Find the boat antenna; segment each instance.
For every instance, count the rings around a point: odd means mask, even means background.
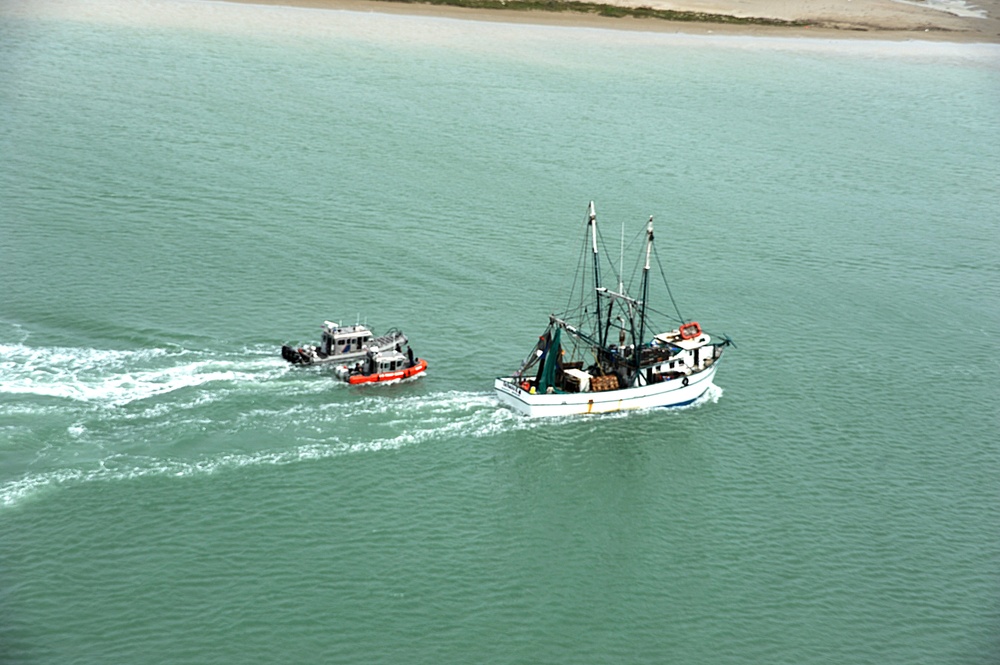
[[[624,261],[624,246],[625,224],[623,220],[621,229],[620,252],[620,260],[618,265],[619,279],[619,287],[618,289],[619,293],[624,293],[623,275]]]

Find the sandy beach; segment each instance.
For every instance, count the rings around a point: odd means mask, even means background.
[[[383,0],[228,0],[238,2],[358,11],[442,16],[474,20],[584,26],[629,30],[672,32],[695,34],[728,34],[846,39],[918,40],[970,43],[1000,43],[1000,0],[976,0],[975,4],[961,0],[613,0],[603,0],[603,4],[722,15],[743,18],[759,18],[795,22],[802,25],[775,25],[733,24],[709,21],[672,21],[649,18],[615,18],[586,13],[475,9],[440,5],[394,2]]]

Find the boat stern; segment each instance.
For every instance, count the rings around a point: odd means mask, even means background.
[[[312,364],[312,359],[308,351],[304,348],[297,349],[284,344],[281,349],[281,354],[283,359],[292,364]]]
[[[532,416],[532,411],[531,406],[524,397],[530,393],[519,385],[514,377],[499,377],[495,379],[494,387],[497,398],[503,405],[526,416]]]

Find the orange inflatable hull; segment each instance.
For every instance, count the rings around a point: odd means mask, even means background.
[[[353,385],[397,381],[412,378],[426,371],[427,367],[427,362],[423,359],[419,359],[414,366],[402,370],[366,375],[353,375],[348,378],[348,382]]]

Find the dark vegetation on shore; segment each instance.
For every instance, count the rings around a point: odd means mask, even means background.
[[[736,24],[741,25],[798,26],[809,25],[803,22],[753,17],[738,17],[720,14],[697,12],[654,9],[650,7],[627,7],[604,4],[596,2],[584,2],[557,0],[385,0],[398,3],[442,5],[480,9],[586,13],[609,17],[649,18],[672,21]]]

